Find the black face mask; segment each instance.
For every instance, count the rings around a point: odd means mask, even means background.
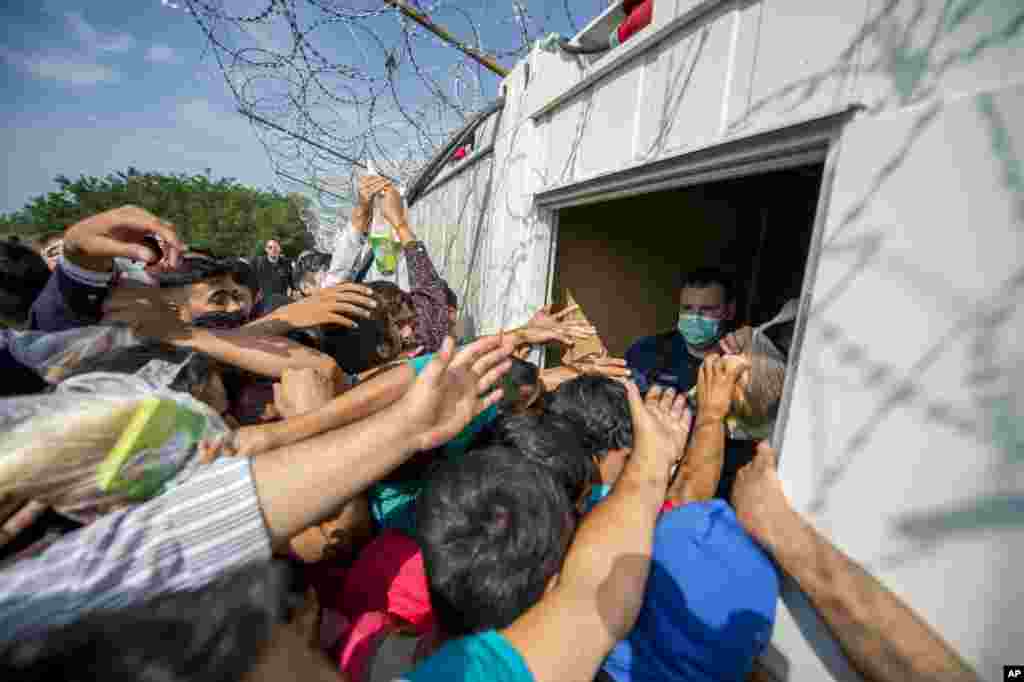
[[[192,319],[192,326],[211,329],[234,329],[240,327],[248,321],[246,316],[242,311],[230,312],[223,312],[219,311],[202,314]]]

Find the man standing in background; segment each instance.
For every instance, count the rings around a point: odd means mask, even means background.
[[[275,239],[269,239],[265,245],[265,254],[253,260],[252,266],[261,290],[264,305],[273,305],[272,299],[284,297],[286,303],[291,286],[292,271],[290,262],[282,256],[280,243]]]

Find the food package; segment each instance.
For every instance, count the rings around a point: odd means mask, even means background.
[[[567,350],[563,357],[563,364],[572,364],[607,356],[609,352],[598,334],[591,338],[578,340],[574,345]],[[576,322],[586,324],[591,324],[581,307],[563,319],[564,322]],[[567,302],[566,307],[577,305],[571,290],[567,289]]]
[[[130,375],[98,377],[106,373],[85,374],[66,381],[78,389],[0,400],[0,498],[34,499],[76,516],[142,502],[159,494],[174,480],[180,482],[198,463],[199,444],[223,439],[230,431],[218,414],[188,394],[154,388]]]

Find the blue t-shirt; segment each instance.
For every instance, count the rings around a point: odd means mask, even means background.
[[[417,667],[405,679],[409,682],[457,681],[462,682],[533,682],[533,677],[521,655],[501,634],[492,630],[465,637],[445,644],[440,650]]]
[[[731,507],[721,500],[685,504],[661,515],[655,529],[651,568],[639,617],[630,635],[615,646],[601,667],[618,682],[715,682],[746,679],[754,660],[768,644],[774,626],[780,579],[771,559],[740,525]]]
[[[369,493],[369,504],[371,513],[380,528],[401,531],[411,535],[415,534],[415,502],[424,484],[422,480],[409,481],[385,482],[378,483],[371,487]],[[474,418],[465,428],[442,449],[442,454],[445,458],[452,459],[463,455],[476,435],[497,418],[497,405],[492,405]],[[406,361],[418,376],[436,354],[429,354]]]

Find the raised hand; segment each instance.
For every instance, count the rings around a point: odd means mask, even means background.
[[[698,372],[697,389],[698,419],[722,420],[728,415],[733,401],[736,396],[737,385],[742,375],[750,369],[750,361],[744,356],[739,355],[723,357],[710,352],[705,358]]]
[[[154,265],[163,258],[169,267],[177,267],[185,247],[178,237],[173,225],[136,206],[127,205],[89,217],[80,221],[67,230],[64,237],[64,256],[73,263],[87,269],[100,272],[111,271],[114,257],[124,257]],[[163,257],[145,244],[146,237],[160,237],[164,251]]]
[[[653,467],[659,474],[667,474],[672,465],[679,461],[685,452],[686,442],[692,419],[686,405],[685,394],[676,392],[673,388],[664,389],[656,386],[649,391],[645,399],[641,397],[636,383],[625,382],[634,431],[634,448],[632,458],[642,458],[644,463]]]
[[[659,425],[671,438],[676,452],[674,462],[678,462],[685,453],[688,438],[693,419],[693,414],[687,405],[685,393],[677,393],[675,389],[654,385],[645,396],[644,405]]]
[[[408,228],[408,217],[402,196],[398,190],[392,184],[388,183],[380,192],[380,199],[378,205],[381,214],[394,229],[399,232]]]
[[[348,282],[334,287],[323,289],[314,295],[278,309],[268,316],[272,320],[285,323],[291,328],[304,328],[324,324],[333,324],[351,328],[359,326],[357,320],[370,318],[378,303],[373,297],[373,290],[363,285]]]
[[[391,186],[391,182],[387,179],[383,177],[375,175],[365,175],[358,182],[360,206],[369,207],[372,203],[374,197],[386,188]]]
[[[723,355],[737,355],[742,353],[750,347],[752,341],[753,329],[749,326],[745,326],[724,336],[719,343],[719,348]]]
[[[731,499],[739,521],[752,536],[763,544],[768,545],[772,539],[771,530],[774,521],[792,510],[777,472],[777,451],[763,440],[757,446],[755,457],[738,471],[732,490]]]
[[[548,328],[557,327],[567,316],[580,309],[579,304],[575,304],[553,315],[551,311],[554,306],[550,305],[545,306],[536,312],[531,318],[527,324],[534,327],[544,327]]]
[[[454,342],[451,337],[446,338],[435,358],[424,369],[412,386],[395,406],[410,437],[411,446],[416,450],[430,450],[449,441],[466,427],[475,416],[497,402],[501,396],[501,390],[492,390],[502,375],[508,370],[510,350],[502,345],[500,337],[490,336],[479,340],[462,348],[453,356]]]

